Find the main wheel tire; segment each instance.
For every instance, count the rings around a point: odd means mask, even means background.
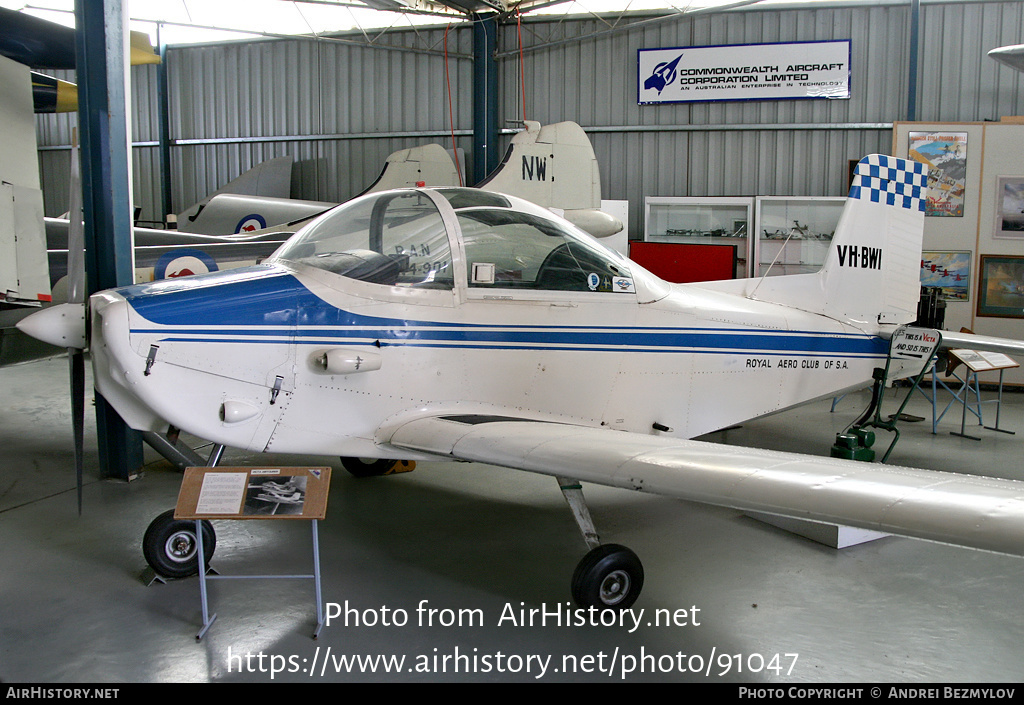
[[[397,466],[400,461],[388,459],[367,459],[352,457],[341,457],[341,461],[344,468],[354,477],[361,478],[387,475]]]
[[[147,562],[157,574],[169,578],[183,578],[198,574],[198,544],[195,533],[195,522],[191,520],[177,520],[173,518],[174,510],[168,510],[154,519],[147,528],[143,540],[143,553]],[[207,566],[216,548],[216,538],[214,529],[210,521],[201,521],[203,540],[204,556]]]
[[[574,601],[581,607],[592,607],[621,610],[630,607],[638,598],[644,582],[644,572],[641,562],[634,552],[624,546],[613,544],[606,544],[593,549],[585,555],[576,568],[572,580],[572,592]]]

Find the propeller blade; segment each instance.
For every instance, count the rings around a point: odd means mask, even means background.
[[[81,349],[69,348],[70,376],[70,381],[72,393],[72,420],[73,428],[78,514],[81,515],[82,511],[84,448],[85,376],[84,353]]]
[[[68,348],[69,358],[77,497],[78,515],[82,513],[84,446],[84,411],[85,383],[84,350],[88,329],[84,324],[86,292],[85,250],[80,161],[76,129],[73,139],[71,154],[69,196],[68,263],[68,304],[81,306],[83,331],[81,344]]]
[[[71,150],[68,235],[68,303],[84,304],[86,297],[84,228],[82,210],[82,196],[80,163],[76,132]]]

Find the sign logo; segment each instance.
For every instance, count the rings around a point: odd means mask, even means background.
[[[664,62],[657,64],[652,73],[646,80],[643,87],[648,90],[655,89],[660,95],[664,88],[675,81],[677,76],[676,68],[683,55],[682,53],[670,62]]]
[[[805,99],[850,99],[850,40],[826,41],[653,48],[637,50],[637,101],[639,105],[681,102],[706,101]]]

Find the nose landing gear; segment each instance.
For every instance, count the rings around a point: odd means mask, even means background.
[[[157,516],[148,527],[143,538],[143,553],[148,564],[159,576],[166,578],[183,578],[199,574],[198,545],[194,521],[173,519],[174,510],[171,509]],[[214,528],[210,522],[203,520],[202,525],[204,556],[207,567],[215,549],[216,540]]]

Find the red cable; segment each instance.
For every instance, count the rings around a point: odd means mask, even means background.
[[[521,11],[517,6],[517,31],[520,56],[520,66],[522,97],[522,112],[524,124],[526,119],[526,105],[525,82],[525,74],[521,32]]]
[[[450,26],[450,22],[446,27],[444,38],[444,56],[446,81],[448,96],[452,144],[456,168],[460,186],[463,186],[462,178],[455,138],[454,125],[454,119],[452,105],[451,86],[448,65],[448,33]]]

